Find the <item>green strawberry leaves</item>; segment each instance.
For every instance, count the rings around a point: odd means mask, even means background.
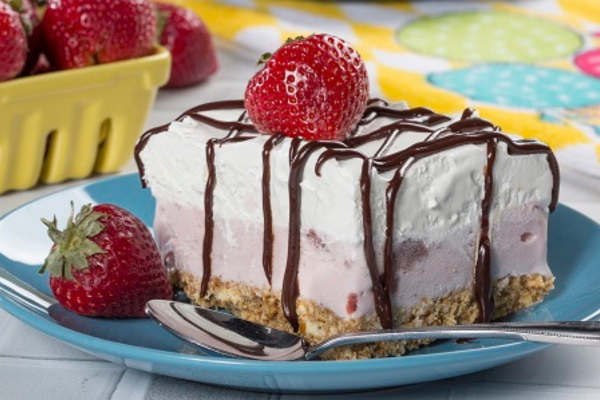
[[[84,205],[79,213],[74,218],[74,207],[71,201],[72,211],[64,230],[58,229],[56,217],[51,221],[44,219],[41,220],[48,229],[48,234],[54,244],[50,254],[46,259],[42,268],[39,272],[42,274],[47,271],[54,276],[62,277],[68,280],[73,280],[72,269],[83,270],[89,267],[88,257],[97,254],[106,253],[103,249],[90,239],[102,232],[106,228],[99,220],[107,215],[94,211],[91,204]]]
[[[286,39],[285,44],[289,44],[302,40],[306,38],[305,36],[297,36],[293,38],[289,37]]]
[[[258,66],[264,64],[266,64],[271,57],[272,57],[272,53],[268,52],[263,54],[262,54],[258,61],[256,65]]]
[[[169,19],[171,18],[171,13],[167,11],[162,11],[156,10],[157,27],[156,32],[156,38],[159,43],[160,39]]]
[[[14,11],[20,12],[22,9],[23,5],[23,1],[21,0],[10,0],[9,3],[9,4]]]

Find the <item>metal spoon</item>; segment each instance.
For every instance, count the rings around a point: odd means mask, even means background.
[[[47,313],[48,310],[52,305],[58,303],[55,299],[43,293],[15,276],[0,266],[0,293],[12,299],[21,305],[38,312]]]
[[[326,351],[340,346],[387,341],[414,339],[465,339],[490,338],[558,344],[600,345],[600,321],[549,322],[527,323],[519,322],[409,328],[352,333],[335,336],[315,345],[310,345],[297,335],[247,321],[222,312],[203,308],[184,303],[165,300],[152,300],[147,303],[146,312],[163,327],[181,339],[188,341],[206,350],[229,356],[249,359],[275,361],[311,360]]]

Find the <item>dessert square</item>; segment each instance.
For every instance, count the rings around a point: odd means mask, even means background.
[[[548,215],[558,205],[559,173],[555,157],[546,144],[505,133],[469,108],[458,118],[437,114],[426,108],[407,108],[405,103],[390,104],[380,99],[371,99],[356,128],[343,141],[302,139],[260,134],[245,114],[244,101],[213,102],[191,109],[173,122],[143,134],[135,150],[141,178],[156,199],[155,234],[165,265],[176,272],[175,279],[195,304],[224,308],[243,318],[300,334],[311,343],[340,333],[391,327],[464,324],[499,318],[539,302],[552,288],[554,279],[546,260]],[[347,359],[400,355],[425,343],[418,340],[347,347],[330,351],[324,358]]]

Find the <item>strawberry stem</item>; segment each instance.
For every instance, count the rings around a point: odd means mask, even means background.
[[[285,44],[289,44],[302,40],[306,39],[305,38],[304,36],[295,36],[297,37],[293,38],[288,37],[286,40]]]
[[[267,52],[262,55],[257,62],[256,66],[261,65],[267,63],[270,58],[271,58],[272,54],[273,53]]]
[[[169,19],[170,19],[171,15],[171,13],[167,11],[162,11],[156,10],[156,17],[157,21],[156,36],[157,41],[160,41],[160,39]]]
[[[13,10],[19,12],[22,10],[23,5],[23,1],[21,0],[10,0],[10,5]]]
[[[33,27],[30,18],[21,14],[20,17],[20,21],[27,36],[31,36],[31,35],[33,31]]]
[[[271,57],[272,57],[272,53],[268,52],[262,55],[257,62],[257,66],[259,65],[266,64]],[[285,44],[289,44],[302,40],[306,39],[305,38],[304,36],[297,36],[294,38],[288,37],[285,42]]]
[[[43,218],[42,221],[48,229],[48,234],[54,244],[50,254],[46,259],[43,266],[38,273],[42,274],[48,271],[51,275],[62,277],[68,280],[73,280],[72,269],[83,270],[89,267],[88,257],[97,254],[105,253],[106,252],[90,239],[104,230],[105,226],[98,221],[107,215],[93,210],[91,204],[84,205],[78,215],[74,217],[74,205],[71,201],[71,214],[68,219],[64,230],[58,229],[56,215],[51,222]]]

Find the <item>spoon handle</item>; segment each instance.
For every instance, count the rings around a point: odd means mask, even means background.
[[[600,321],[569,321],[561,322],[553,321],[551,322],[523,323],[519,322],[495,323],[466,325],[407,328],[352,333],[336,336],[314,346],[307,352],[305,359],[312,359],[326,351],[340,346],[389,341],[424,339],[467,339],[490,338],[555,344],[600,345]]]
[[[56,303],[55,299],[43,293],[15,276],[0,266],[0,293],[21,304],[45,313],[52,304]]]

